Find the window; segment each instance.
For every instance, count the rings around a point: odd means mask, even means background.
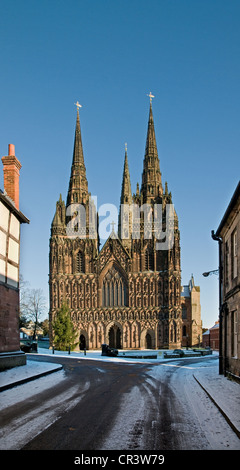
[[[145,269],[148,270],[152,270],[153,272],[154,268],[154,259],[152,251],[150,249],[146,249],[145,254]]]
[[[114,268],[111,268],[107,273],[103,280],[102,291],[102,306],[105,307],[123,306],[127,305],[127,293],[125,281],[118,271]]]
[[[80,250],[77,254],[76,263],[76,272],[79,273],[84,273],[85,271],[84,255],[83,254]]]
[[[237,311],[233,311],[231,314],[231,353],[232,357],[237,357]]]
[[[187,319],[187,308],[184,306],[182,306],[182,319]]]
[[[229,283],[229,246],[227,241],[225,244],[225,283],[227,287]]]
[[[232,251],[231,249],[232,267],[232,279],[236,278],[237,276],[237,268],[238,270],[237,261],[237,230],[236,230],[232,233],[231,242],[232,247],[231,245]]]

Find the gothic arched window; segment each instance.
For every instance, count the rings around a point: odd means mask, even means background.
[[[121,275],[115,268],[111,268],[104,277],[102,287],[102,306],[104,307],[127,306],[127,291],[126,284],[124,279]]]
[[[145,252],[145,269],[148,270],[152,270],[153,272],[154,268],[154,261],[153,254],[151,249],[147,248]]]
[[[85,271],[85,267],[84,256],[82,252],[80,250],[77,254],[76,261],[76,272],[79,273],[84,273]]]

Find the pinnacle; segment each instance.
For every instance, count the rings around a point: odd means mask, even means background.
[[[127,151],[125,148],[125,156],[123,174],[122,184],[121,199],[121,204],[128,203],[130,204],[132,201],[132,197],[131,186],[129,169],[128,162]]]

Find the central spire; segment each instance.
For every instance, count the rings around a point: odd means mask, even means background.
[[[80,125],[79,108],[77,108],[77,117],[75,133],[74,151],[73,154],[73,164],[79,164],[81,163],[85,168],[84,161],[82,144],[81,132]]]
[[[143,170],[142,177],[142,181],[141,192],[143,196],[143,202],[149,203],[153,200],[162,195],[163,191],[162,185],[160,168],[158,155],[157,148],[153,117],[152,106],[152,99],[153,95],[151,95],[150,100],[150,105],[148,125],[145,152]]]
[[[82,141],[80,124],[79,109],[79,103],[77,103],[77,118],[76,122],[75,135],[73,155],[70,179],[67,200],[67,206],[73,203],[85,203],[88,195],[88,184],[86,176],[86,170],[84,161]]]

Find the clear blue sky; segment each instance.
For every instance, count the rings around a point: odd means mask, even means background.
[[[66,200],[72,158],[76,113],[75,103],[78,99],[82,106],[80,115],[85,161],[90,192],[98,197],[98,204],[109,203],[119,205],[124,156],[124,143],[128,142],[128,154],[132,188],[135,193],[136,182],[141,182],[149,107],[148,92],[154,93],[153,109],[158,149],[163,182],[167,181],[179,219],[181,242],[182,284],[187,284],[193,272],[196,284],[200,285],[203,327],[211,327],[218,318],[218,278],[214,275],[204,279],[202,272],[218,268],[218,245],[211,238],[211,230],[217,228],[239,180],[240,120],[240,0],[111,0],[63,0],[2,0],[0,7],[0,156],[7,155],[9,142],[15,144],[16,154],[22,165],[20,176],[20,209],[31,221],[30,226],[22,225],[21,275],[35,288],[42,287],[48,300],[48,262],[50,227],[60,192]],[[0,187],[3,188],[3,174],[0,174]]]

